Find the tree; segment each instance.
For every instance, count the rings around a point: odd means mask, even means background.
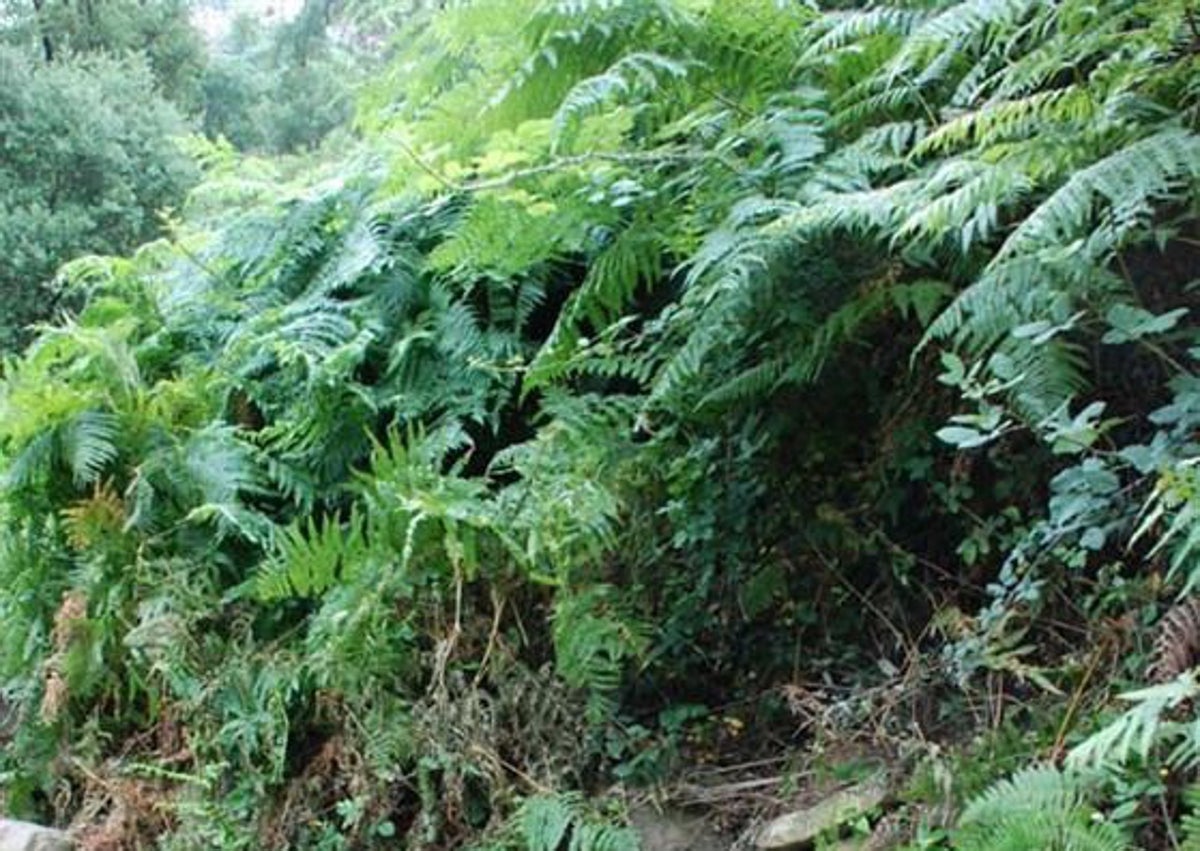
[[[314,148],[333,130],[346,123],[352,113],[352,85],[361,72],[362,56],[334,39],[330,31],[333,10],[324,2],[309,2],[295,19],[267,29],[245,14],[235,19],[229,35],[213,56],[203,82],[204,104],[203,129],[211,139],[223,136],[240,149],[276,153],[286,153]]]
[[[0,40],[38,53],[46,63],[68,60],[72,57],[95,54],[144,57],[162,93],[187,113],[198,109],[201,102],[201,84],[206,58],[202,40],[190,21],[190,4],[185,0],[87,0],[78,3],[65,0],[15,0],[8,4],[8,13],[0,25]]]
[[[24,330],[31,321],[46,318],[53,298],[46,286],[62,262],[87,253],[124,253],[161,232],[158,211],[179,205],[197,175],[189,159],[173,139],[187,129],[179,113],[157,93],[151,72],[141,63],[97,58],[43,66],[16,49],[0,49],[0,254],[6,261],[0,268],[0,297],[7,308],[0,324],[0,347],[8,348],[27,338]]]

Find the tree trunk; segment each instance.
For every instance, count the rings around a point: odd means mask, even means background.
[[[43,13],[43,8],[44,0],[32,0],[35,11],[35,16],[38,28],[42,30],[42,34],[41,38],[43,50],[44,58],[48,64],[53,62],[54,54],[54,50],[52,41],[49,35],[45,30],[45,23]]]

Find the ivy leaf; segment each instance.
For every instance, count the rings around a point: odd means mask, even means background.
[[[1167,452],[1163,435],[1159,433],[1150,445],[1140,444],[1123,447],[1118,453],[1120,457],[1131,465],[1138,473],[1145,474],[1153,472],[1166,460]]]
[[[1101,528],[1093,526],[1087,529],[1081,537],[1080,544],[1083,548],[1090,550],[1094,552],[1103,549],[1106,541],[1106,534]]]
[[[939,430],[936,434],[939,440],[961,449],[967,449],[984,445],[993,439],[994,435],[978,431],[974,429],[961,426],[948,426]]]
[[[1188,313],[1188,308],[1179,308],[1163,314],[1156,315],[1136,306],[1125,304],[1118,304],[1110,308],[1105,318],[1110,330],[1101,338],[1104,344],[1121,344],[1135,341],[1145,337],[1164,333],[1177,325],[1180,319]]]
[[[938,382],[951,387],[961,387],[966,377],[966,367],[960,357],[952,352],[942,352],[940,359],[944,372],[938,376]]]
[[[1048,320],[1042,320],[1024,324],[1017,327],[1012,331],[1012,336],[1017,339],[1025,339],[1035,346],[1040,345],[1067,331],[1071,330],[1084,315],[1082,311],[1074,314],[1061,323],[1054,323]]]
[[[1078,454],[1090,448],[1103,431],[1104,425],[1099,419],[1106,407],[1106,403],[1097,401],[1088,405],[1073,418],[1063,405],[1046,424],[1048,429],[1047,438],[1051,445],[1052,452],[1057,455]]]

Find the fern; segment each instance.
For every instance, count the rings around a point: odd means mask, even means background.
[[[991,39],[1009,30],[1041,5],[1033,0],[965,0],[953,4],[923,21],[909,33],[902,47],[884,72],[893,79],[910,73],[913,68],[927,61],[930,53],[951,47],[960,51],[974,51]]]
[[[1122,699],[1135,705],[1119,717],[1076,747],[1069,756],[1073,765],[1094,766],[1111,762],[1119,765],[1135,757],[1146,759],[1159,747],[1184,735],[1184,748],[1173,751],[1172,758],[1174,762],[1189,762],[1188,755],[1195,744],[1180,726],[1167,717],[1169,711],[1194,698],[1200,689],[1192,673],[1188,672],[1168,683],[1157,685],[1122,695]]]
[[[1019,169],[976,162],[959,160],[948,163],[931,176],[921,205],[907,216],[896,231],[894,239],[898,244],[909,245],[923,241],[953,241],[955,250],[967,256],[977,245],[989,243],[1000,230],[1002,210],[1015,208],[1032,190],[1033,184]]]
[[[100,411],[89,411],[78,415],[63,428],[61,438],[63,454],[70,469],[76,486],[81,488],[98,482],[107,466],[117,458],[118,452],[119,421],[114,415]]]
[[[1179,825],[1182,835],[1180,845],[1181,851],[1197,851],[1200,847],[1200,815],[1197,811],[1200,804],[1200,794],[1194,785],[1184,790],[1183,799],[1188,811],[1181,816]]]
[[[1018,226],[999,251],[996,263],[1012,255],[1051,245],[1059,245],[1074,239],[1092,218],[1099,198],[1107,202],[1110,215],[1117,217],[1146,217],[1155,202],[1161,202],[1175,195],[1190,181],[1200,176],[1200,138],[1184,130],[1166,129],[1152,136],[1136,141],[1073,175]]]
[[[638,851],[641,846],[636,834],[630,829],[598,819],[587,811],[579,797],[560,795],[532,797],[523,802],[518,816],[525,848],[531,851]]]
[[[626,664],[644,655],[647,644],[646,628],[622,613],[611,587],[596,585],[581,593],[563,595],[557,600],[553,630],[558,669],[568,684],[590,690],[589,712],[597,722],[612,712],[611,695],[620,684]]]
[[[554,150],[569,149],[574,135],[582,119],[589,114],[607,105],[639,93],[654,93],[661,85],[663,80],[678,79],[686,76],[687,66],[669,57],[647,52],[633,52],[623,56],[603,73],[576,83],[563,99],[554,117]]]
[[[406,783],[417,782],[440,835],[402,839],[465,848],[487,821],[501,849],[621,851],[636,839],[569,792],[519,800],[515,777],[548,788],[576,786],[581,765],[631,770],[655,754],[621,751],[627,694],[668,693],[702,675],[734,687],[731,671],[796,676],[795,662],[772,653],[815,617],[819,633],[846,634],[822,587],[865,588],[887,623],[917,589],[938,597],[945,560],[969,554],[997,604],[973,619],[984,667],[1027,675],[1039,611],[1076,590],[1078,562],[1113,548],[1120,528],[1186,573],[1198,539],[1189,446],[1197,426],[1185,394],[1147,424],[1092,386],[1096,365],[1129,356],[1131,382],[1187,370],[1186,293],[1146,286],[1157,246],[1179,251],[1191,237],[1200,154],[1193,132],[1198,99],[1189,11],[1183,2],[900,1],[847,12],[768,0],[480,0],[415,10],[341,149],[293,164],[241,159],[215,145],[201,151],[210,176],[165,240],[126,260],[85,259],[67,272],[74,315],[4,365],[0,401],[0,564],[1,678],[33,714],[58,664],[54,619],[64,591],[87,597],[90,681],[63,702],[55,737],[85,728],[119,754],[166,746],[171,730],[188,730],[188,756],[158,843],[244,844],[365,843]],[[1079,775],[1035,768],[1000,784],[968,807],[956,836],[961,848],[1125,848],[1127,837],[1091,811],[1093,786]],[[1087,765],[1150,758],[1191,766],[1200,736],[1177,712],[1196,692],[1188,671],[1182,679],[1128,696],[1133,704],[1072,757]],[[556,665],[537,688],[580,719],[569,769],[532,750],[538,719],[502,741],[488,726],[513,672],[552,654]],[[946,379],[979,411],[957,415],[958,433],[1007,436],[1022,427],[1047,445],[1043,456],[1022,436],[950,460],[930,441],[946,406],[921,351],[903,374],[904,340],[924,329],[923,345],[948,347]],[[53,801],[90,800],[37,732],[0,755],[0,775]],[[1103,445],[1144,429],[1165,435],[1141,448]],[[1044,459],[1061,450],[1084,456],[1055,479]],[[804,529],[794,570],[775,564]],[[974,519],[977,510],[1012,501],[1015,513]],[[876,581],[884,555],[897,582]]]
[[[523,803],[520,816],[522,829],[527,846],[532,851],[557,851],[567,838],[576,817],[576,812],[571,801],[556,797],[530,798]]]
[[[318,597],[340,582],[353,581],[353,571],[361,566],[359,562],[367,553],[362,520],[355,514],[345,526],[327,518],[319,522],[310,519],[305,525],[295,524],[279,533],[276,554],[262,565],[255,582],[258,595],[267,602],[293,596]]]
[[[803,56],[804,62],[828,61],[831,54],[839,49],[874,36],[884,35],[907,36],[926,17],[921,11],[887,6],[879,6],[871,9],[828,13],[820,18],[816,26],[822,31]]]
[[[1080,126],[1095,117],[1099,109],[1088,90],[1075,86],[1033,93],[1022,99],[986,102],[976,109],[955,117],[932,130],[913,150],[913,157],[924,157],[934,153],[942,154],[959,147],[971,146],[984,149],[1021,139],[1028,139],[1061,123]]]
[[[1038,848],[1061,851],[1123,851],[1132,847],[1125,836],[1115,825],[1092,818],[1093,813],[1088,804],[1088,783],[1081,775],[1061,772],[1054,768],[1036,767],[1025,769],[995,784],[968,804],[959,821],[955,836],[955,847],[983,851]]]

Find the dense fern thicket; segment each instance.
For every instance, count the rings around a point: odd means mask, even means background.
[[[200,152],[208,176],[166,238],[126,258],[83,258],[62,273],[80,309],[4,366],[0,416],[4,478],[0,613],[0,786],[7,809],[73,823],[89,847],[356,848],[622,849],[637,845],[600,793],[663,781],[688,760],[762,757],[831,737],[863,738],[902,757],[1027,715],[1049,700],[1057,729],[1024,756],[1071,760],[1074,773],[1029,769],[968,806],[954,840],[962,847],[1119,848],[1189,833],[1187,784],[1200,746],[1191,717],[1200,622],[1172,600],[1193,590],[1200,531],[1194,436],[1200,415],[1193,277],[1200,152],[1196,14],[1184,0],[1009,0],[878,4],[847,11],[765,0],[484,0],[410,13],[389,70],[359,98],[360,146],[301,176],[214,144]],[[1015,820],[1004,801],[1040,790],[1041,808]],[[1107,710],[1109,688],[1128,688],[1123,714]]]

